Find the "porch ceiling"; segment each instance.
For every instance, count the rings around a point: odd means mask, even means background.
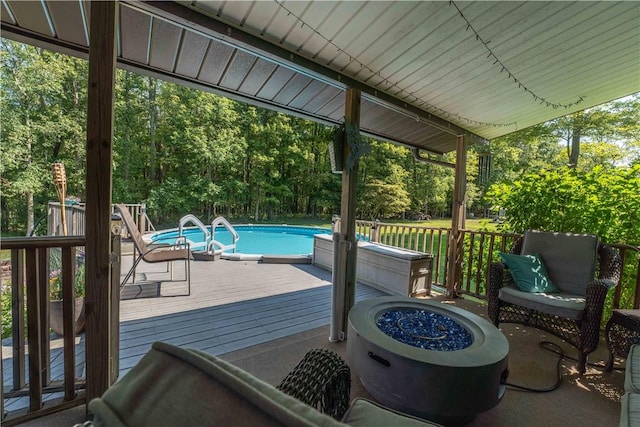
[[[118,25],[118,62],[121,67],[330,124],[342,122],[346,87],[359,87],[363,91],[361,129],[367,135],[439,153],[455,150],[456,134],[465,134],[473,141],[483,141],[640,91],[640,2],[574,2],[552,1],[484,2],[412,1],[273,1],[120,2]],[[1,0],[2,36],[84,57],[88,54],[88,17],[90,2],[80,0],[29,2]]]

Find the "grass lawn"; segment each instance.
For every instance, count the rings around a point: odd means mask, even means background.
[[[331,228],[331,221],[327,219],[322,219],[302,217],[288,217],[276,220],[260,222],[266,224],[279,224],[311,226]],[[383,223],[421,226],[433,228],[447,228],[451,227],[451,218],[444,218],[442,219],[435,219],[422,221],[402,220],[382,220]],[[496,231],[497,223],[490,222],[490,220],[473,218],[466,220],[466,229],[475,231],[477,230]],[[235,223],[241,223],[240,221],[232,221]],[[245,223],[254,221],[246,221]]]
[[[381,221],[387,223],[412,225],[436,228],[451,228],[451,218],[444,218],[442,219],[435,219],[423,221],[397,220]],[[475,231],[479,230],[492,231],[496,231],[497,222],[496,224],[487,219],[481,219],[474,218],[466,220],[466,229]]]

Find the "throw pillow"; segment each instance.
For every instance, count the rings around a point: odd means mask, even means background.
[[[505,253],[501,253],[500,257],[509,270],[517,286],[521,291],[530,292],[557,292],[558,288],[553,284],[549,278],[545,267],[539,255],[518,255]]]

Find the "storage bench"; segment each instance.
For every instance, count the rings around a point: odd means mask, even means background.
[[[398,248],[381,244],[365,242],[358,242],[356,281],[381,290],[392,295],[412,296],[430,295],[432,279],[432,273],[433,255],[415,251]],[[332,271],[333,259],[333,251],[334,243],[331,235],[314,235],[314,241],[313,264]]]

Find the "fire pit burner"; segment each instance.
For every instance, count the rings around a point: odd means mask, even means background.
[[[506,338],[495,326],[475,314],[448,304],[405,297],[390,296],[368,299],[354,305],[349,314],[347,349],[347,358],[350,366],[370,395],[381,403],[394,409],[449,426],[468,422],[478,414],[497,405],[504,394],[509,346]]]
[[[381,314],[376,321],[378,328],[392,338],[405,344],[424,349],[439,351],[452,351],[464,349],[472,344],[473,338],[470,332],[449,316],[422,309],[391,309]]]

